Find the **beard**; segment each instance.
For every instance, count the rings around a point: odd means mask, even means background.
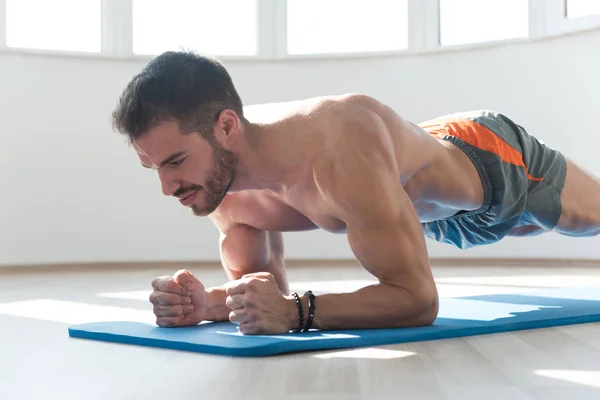
[[[237,159],[234,153],[222,147],[219,143],[215,141],[212,146],[214,163],[213,169],[204,186],[204,203],[201,207],[195,204],[191,206],[192,211],[195,216],[206,216],[215,211],[225,197],[231,186],[235,182],[236,174]]]

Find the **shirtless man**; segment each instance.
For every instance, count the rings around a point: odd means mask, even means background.
[[[348,329],[425,326],[433,323],[438,313],[438,296],[429,261],[425,237],[467,248],[496,242],[508,235],[531,235],[552,231],[574,236],[597,235],[600,230],[600,182],[554,150],[545,146],[508,118],[496,112],[481,111],[450,115],[417,125],[405,119],[389,107],[366,95],[348,94],[244,109],[228,72],[218,61],[186,52],[167,52],[152,60],[126,87],[113,114],[114,127],[129,138],[143,166],[157,172],[164,195],[176,197],[197,216],[208,216],[220,230],[221,259],[229,280],[224,286],[207,288],[187,270],[153,280],[151,299],[159,327],[191,326],[204,321],[228,321],[238,324],[242,334],[275,334],[308,329]],[[346,234],[356,260],[379,281],[351,293],[290,294],[284,264],[284,247],[281,232],[317,229]]]

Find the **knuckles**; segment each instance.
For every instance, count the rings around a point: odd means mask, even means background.
[[[166,308],[163,306],[155,304],[153,308],[153,310],[154,314],[158,317],[175,317],[180,316],[183,314],[184,310],[183,311],[183,306],[179,305],[177,306],[173,306]]]
[[[164,284],[164,282],[169,282],[170,278],[171,277],[165,276],[159,276],[161,277],[156,277],[156,278],[152,280],[151,285],[154,288],[162,284]]]
[[[182,305],[182,300],[180,296],[175,294],[163,292],[156,290],[150,294],[148,298],[149,302],[155,305],[167,306]]]
[[[257,290],[260,285],[260,280],[253,278],[248,281],[247,286],[248,291],[253,291]]]
[[[264,275],[254,276],[248,279],[246,286],[248,291],[256,291],[260,289],[263,285],[275,283],[275,280],[273,275],[269,273],[265,273]]]
[[[154,291],[149,295],[149,301],[153,304],[158,304],[159,302],[160,292]]]
[[[268,331],[260,326],[261,325],[254,323],[250,323],[252,324],[248,324],[240,325],[239,329],[240,333],[244,334],[245,335],[253,335],[268,334]]]
[[[153,304],[165,305],[166,306],[176,303],[176,300],[175,295],[158,291],[155,291],[151,293],[149,297],[149,301]]]
[[[157,318],[156,323],[158,326],[163,327],[175,327],[176,325],[177,324],[173,321],[168,319],[161,318]]]
[[[189,271],[186,269],[181,269],[175,272],[174,277],[178,277],[185,274],[186,275],[191,275],[190,271]]]

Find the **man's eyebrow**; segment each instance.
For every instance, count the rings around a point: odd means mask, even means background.
[[[160,163],[159,168],[176,159],[181,156],[185,154],[184,150],[171,155],[165,159]],[[151,169],[152,168],[143,164],[141,165],[145,168]]]

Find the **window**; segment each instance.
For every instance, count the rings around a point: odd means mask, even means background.
[[[255,55],[257,51],[257,11],[256,0],[133,0],[132,6],[133,10],[133,50],[134,54],[156,55],[165,51],[186,49],[214,55]]]
[[[287,43],[288,53],[296,55],[302,54],[403,50],[407,48],[408,40],[408,23],[407,0],[287,0]]]
[[[99,52],[101,48],[101,0],[6,0],[6,44],[10,47],[30,48],[47,50],[93,52]]]
[[[600,14],[600,0],[566,0],[566,14],[568,18],[577,18]]]
[[[529,0],[440,0],[440,42],[443,46],[475,43],[527,37],[529,33]]]

